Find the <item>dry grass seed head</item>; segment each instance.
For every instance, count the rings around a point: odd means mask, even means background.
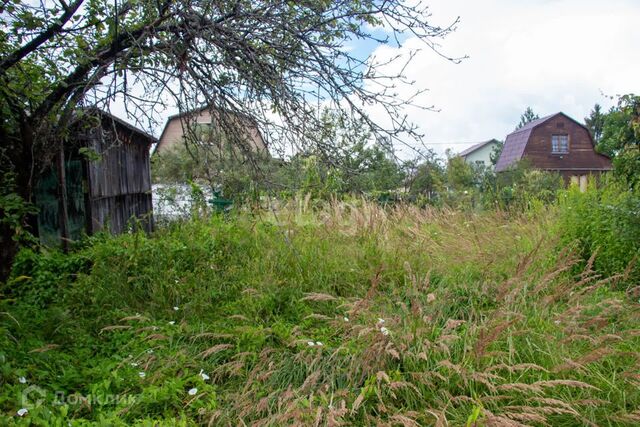
[[[204,359],[225,350],[229,349],[233,347],[233,345],[229,344],[217,344],[207,349],[199,354],[200,357]]]
[[[336,299],[337,298],[333,296],[328,294],[322,293],[317,293],[311,292],[313,293],[306,293],[304,297],[300,299],[302,300],[300,301],[311,301],[315,302],[322,301],[335,301]]]
[[[578,388],[583,389],[587,389],[600,390],[594,386],[584,382],[575,380],[558,379],[560,380],[551,380],[537,381],[531,385],[542,387],[555,387],[562,386]]]
[[[488,427],[528,427],[527,425],[511,419],[504,416],[499,415],[495,415],[488,410],[483,408],[483,413],[485,417],[484,421],[484,425]]]
[[[477,358],[481,358],[485,353],[488,347],[506,330],[514,324],[520,319],[515,317],[514,319],[506,320],[496,324],[493,328],[489,329],[482,329],[474,347],[474,351]]]

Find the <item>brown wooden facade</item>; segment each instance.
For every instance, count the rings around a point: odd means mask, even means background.
[[[532,122],[520,129],[507,136],[502,154],[496,166],[496,171],[501,172],[521,160],[526,159],[534,168],[558,172],[567,181],[589,175],[596,175],[611,170],[611,159],[595,151],[593,139],[586,127],[563,113],[558,113]],[[567,150],[554,150],[553,141],[554,136],[568,139]]]
[[[73,136],[60,155],[57,167],[47,171],[40,177],[36,192],[36,203],[39,208],[38,219],[38,233],[43,243],[53,245],[62,240],[63,246],[70,240],[75,240],[83,234],[92,234],[105,229],[115,234],[122,233],[131,228],[140,228],[151,232],[153,225],[149,151],[156,139],[106,112],[92,111],[72,129]]]

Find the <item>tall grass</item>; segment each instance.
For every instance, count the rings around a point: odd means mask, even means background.
[[[598,255],[585,263],[571,247],[561,251],[561,238],[556,235],[558,209],[545,207],[519,216],[496,213],[477,214],[402,206],[387,210],[369,203],[333,203],[319,210],[310,209],[308,200],[296,200],[274,212],[207,218],[174,224],[149,238],[141,234],[95,238],[72,255],[22,253],[11,280],[5,287],[1,323],[2,363],[0,405],[6,423],[50,425],[66,421],[112,425],[421,425],[629,425],[640,423],[639,304],[614,285],[625,278],[625,270],[604,277],[594,270]],[[16,417],[22,391],[35,383],[47,393],[44,404]],[[131,397],[105,404],[88,401],[99,394]],[[79,398],[54,406],[52,396],[58,390]],[[48,291],[46,301],[33,302],[43,289]]]

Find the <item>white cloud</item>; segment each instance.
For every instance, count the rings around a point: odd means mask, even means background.
[[[441,42],[443,52],[450,56],[469,55],[469,59],[458,65],[447,62],[425,47],[406,70],[407,79],[416,81],[414,88],[405,88],[400,93],[405,95],[417,87],[430,89],[421,99],[422,104],[433,105],[442,111],[434,113],[409,110],[410,118],[419,125],[427,143],[441,153],[448,147],[460,151],[468,146],[454,143],[483,141],[492,138],[503,139],[515,126],[525,108],[530,105],[541,116],[562,111],[581,121],[596,102],[608,107],[612,102],[603,96],[640,91],[640,58],[638,54],[640,34],[636,27],[640,21],[640,1],[610,0],[606,2],[595,0],[542,0],[526,2],[507,0],[470,1],[466,0],[430,0],[433,24],[445,25],[460,16],[461,20],[457,31]],[[382,45],[373,54],[383,57],[397,53],[397,49]],[[415,39],[409,39],[401,49],[406,50],[420,46]]]

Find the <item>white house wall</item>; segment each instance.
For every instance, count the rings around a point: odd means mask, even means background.
[[[491,163],[491,154],[496,146],[496,143],[490,143],[464,156],[466,162],[473,165],[479,163],[487,167],[493,167]]]

